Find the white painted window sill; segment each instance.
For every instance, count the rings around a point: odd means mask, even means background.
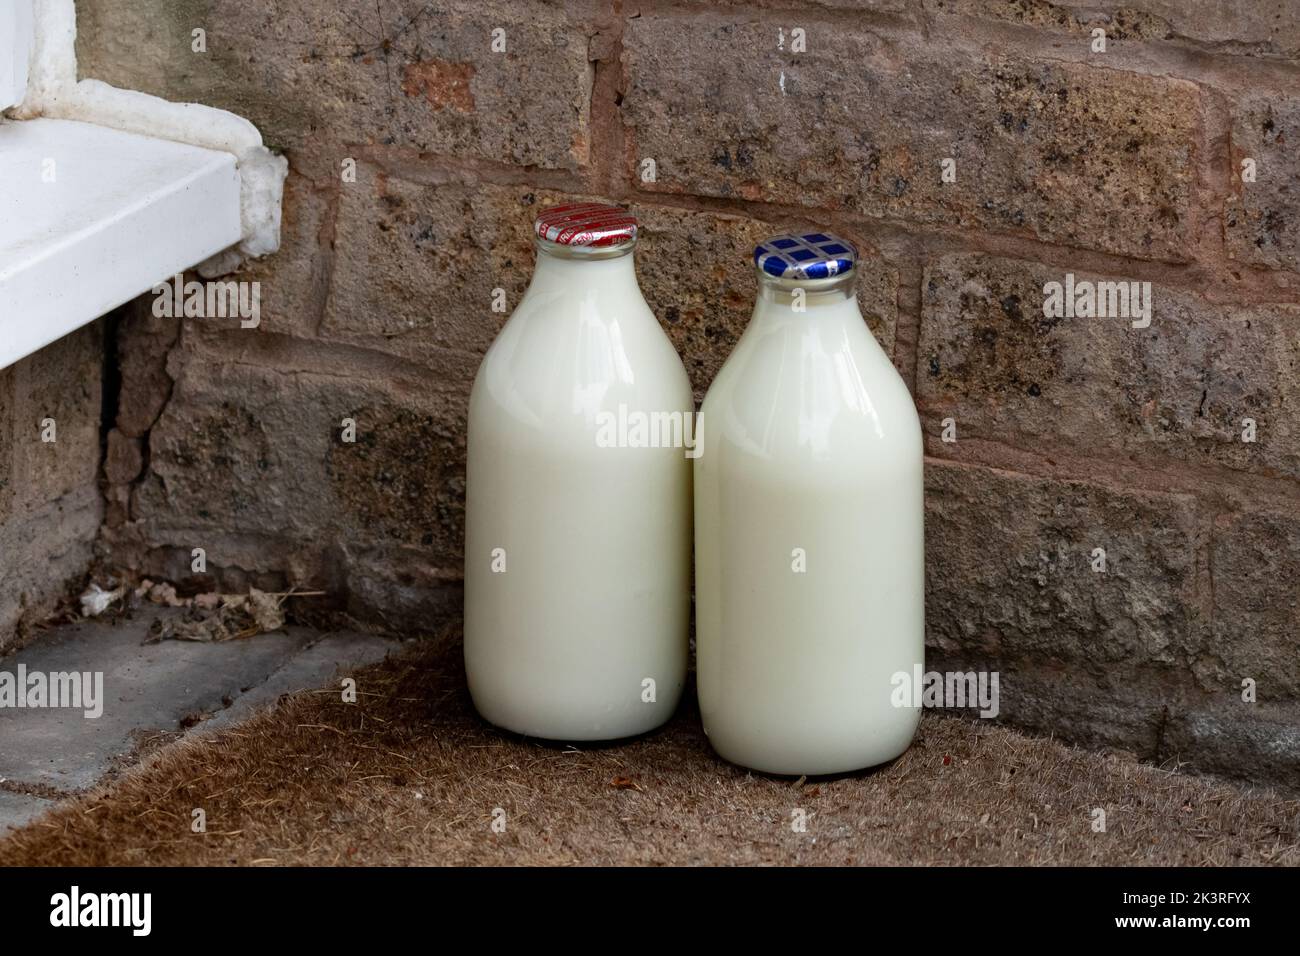
[[[233,154],[76,121],[42,118],[0,122],[0,370],[173,276],[241,241],[240,174]]]
[[[267,151],[255,126],[236,115],[196,104],[173,103],[76,76],[76,10],[73,0],[0,0],[0,370],[193,266],[207,279],[229,272],[245,260],[278,250],[283,185],[288,161]]]

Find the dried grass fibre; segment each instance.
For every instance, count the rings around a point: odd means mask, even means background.
[[[1300,862],[1296,825],[1300,802],[1268,791],[1164,772],[1124,756],[1093,754],[975,722],[926,714],[917,743],[898,762],[872,772],[799,783],[748,773],[713,757],[691,703],[657,734],[617,745],[580,750],[525,741],[496,732],[476,717],[464,688],[457,635],[448,634],[358,674],[358,703],[344,704],[337,689],[294,695],[240,727],[166,747],[114,782],[62,806],[0,843],[0,862],[25,865],[204,864],[1292,864]],[[207,833],[191,833],[192,809],[206,810]],[[1091,810],[1106,810],[1106,833],[1093,832]],[[806,833],[791,830],[796,808],[807,812]],[[505,810],[505,833],[491,830],[495,807]]]

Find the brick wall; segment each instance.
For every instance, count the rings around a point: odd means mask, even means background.
[[[77,593],[93,557],[93,545],[103,517],[99,481],[101,454],[101,372],[104,360],[101,326],[91,325],[0,372],[0,651],[26,638],[33,629]]]
[[[505,317],[490,310],[494,288],[516,303],[532,269],[527,224],[542,204],[600,195],[632,205],[645,224],[639,264],[643,287],[702,395],[746,323],[755,287],[746,261],[754,239],[775,228],[823,225],[851,236],[867,254],[861,296],[873,329],[916,395],[928,438],[929,644],[933,663],[999,668],[1004,719],[1085,743],[1123,746],[1153,760],[1300,782],[1300,19],[1291,1],[922,0],[720,3],[283,0],[272,9],[233,0],[97,0],[80,5],[83,73],[157,94],[225,106],[251,118],[291,161],[282,253],[244,271],[263,284],[263,326],[152,319],[144,303],[123,323],[121,420],[110,445],[105,543],[117,565],[187,579],[190,549],[203,546],[223,583],[324,587],[356,618],[398,628],[428,626],[459,599],[465,408],[474,371]],[[1119,319],[1047,318],[1042,287],[1065,277],[1151,282],[1155,318],[1145,330]],[[356,446],[337,440],[343,418],[359,422]],[[1258,703],[1241,701],[1242,679],[1257,681]],[[206,30],[207,53],[191,52],[193,29]],[[1244,417],[1257,421],[1257,441],[1241,441]],[[1241,181],[1244,159],[1255,160],[1256,182]],[[955,161],[956,182],[942,181],[942,160]],[[1093,51],[1095,28],[1107,33],[1106,52]],[[507,51],[490,50],[498,27]]]

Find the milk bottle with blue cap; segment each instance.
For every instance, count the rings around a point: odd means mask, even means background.
[[[752,320],[707,393],[702,409],[702,451],[695,463],[696,618],[698,692],[705,730],[721,757],[760,771],[794,775],[844,772],[886,762],[906,750],[918,724],[919,709],[895,705],[898,674],[911,679],[924,654],[923,448],[919,420],[906,386],[869,331],[855,299],[856,250],[849,242],[822,232],[772,237],[755,250],[759,289]]]
[[[561,740],[614,739],[648,731],[671,717],[683,690],[688,654],[691,540],[691,463],[685,445],[695,404],[684,366],[639,291],[633,261],[638,223],[625,209],[602,204],[579,203],[545,209],[535,222],[537,261],[529,289],[485,356],[471,393],[468,433],[464,648],[469,688],[477,709],[488,721],[521,734]]]

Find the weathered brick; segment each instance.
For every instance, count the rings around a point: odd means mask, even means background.
[[[1221,680],[1221,686],[1239,697],[1242,678],[1254,678],[1260,702],[1300,698],[1300,507],[1287,512],[1263,510],[1223,516],[1213,529],[1212,560],[1214,607],[1213,645],[1207,649],[1205,672]]]
[[[313,364],[309,345],[288,361],[256,352],[277,340],[270,335],[255,343],[233,333],[197,338],[171,356],[170,366],[177,381],[170,401],[150,434],[150,468],[136,491],[132,516],[146,524],[147,546],[174,541],[173,529],[193,531],[195,548],[209,535],[270,535],[276,546],[328,550],[344,540],[358,544],[392,541],[420,546],[428,558],[458,565],[463,501],[463,429],[470,372],[453,381],[432,380],[417,390],[408,382],[374,380],[374,367],[340,375],[339,360]],[[340,432],[348,417],[356,422],[356,443],[343,443]],[[221,555],[208,554],[213,565],[227,563]]]
[[[180,333],[182,319],[153,316],[153,296],[141,296],[122,308],[117,333],[117,351],[120,381],[117,398],[118,402],[116,428],[129,438],[143,438],[157,419],[170,396],[173,381],[166,369],[166,359]]]
[[[641,240],[637,251],[639,282],[647,301],[674,343],[692,380],[697,398],[701,399],[750,320],[757,290],[752,255],[756,242],[784,228],[746,217],[698,213],[640,204],[633,207],[641,226]],[[860,244],[862,255],[859,283],[859,303],[867,322],[885,351],[892,356],[897,322],[897,271],[880,260],[861,237],[849,235]]]
[[[796,55],[775,48],[780,15],[758,11],[739,24],[722,15],[675,16],[649,13],[629,21],[624,39],[627,93],[621,106],[637,160],[655,159],[658,179],[646,189],[850,210],[861,214],[1037,236],[1043,240],[1147,258],[1186,259],[1201,95],[1190,82],[1057,62],[1037,62],[993,55],[978,59],[935,47],[921,35],[893,42],[860,27],[810,29],[807,52]],[[941,182],[941,160],[956,160],[956,183]]]
[[[0,651],[30,624],[45,619],[82,579],[92,557],[92,545],[102,514],[96,481],[100,456],[99,438],[102,353],[98,326],[92,326],[67,336],[0,372]],[[40,421],[47,416],[56,420],[57,442],[45,445],[40,439]]]
[[[0,370],[0,523],[6,521],[12,512],[14,493],[14,463],[15,453],[13,437],[14,413],[14,372],[12,367]]]
[[[77,593],[93,557],[93,543],[102,518],[101,501],[94,484],[81,487],[26,513],[15,513],[6,520],[0,520],[0,627],[0,651],[16,637],[21,637],[27,625],[43,623],[59,606]]]
[[[337,144],[384,143],[505,163],[572,169],[587,163],[590,139],[588,109],[592,76],[585,19],[594,12],[593,4],[530,3],[404,0],[289,1],[268,5],[235,0],[185,0],[175,3],[97,0],[79,5],[78,52],[82,74],[176,100],[194,101],[229,109],[254,121],[270,145],[294,152],[320,132]],[[193,29],[206,30],[207,53],[191,53]],[[505,29],[506,53],[491,52],[492,30]]]
[[[388,357],[270,334],[252,335],[206,329],[185,339],[168,360],[176,388],[149,437],[150,467],[135,488],[131,523],[111,530],[105,538],[112,559],[192,588],[306,587],[327,592],[316,604],[384,627],[430,625],[450,607],[443,587],[460,579],[463,532],[465,407],[474,368],[400,369]],[[208,574],[199,579],[190,573],[190,550],[196,546],[207,549]],[[343,442],[342,429],[346,418],[356,421],[356,443]]]
[[[974,255],[951,255],[929,264],[923,280],[923,311],[918,350],[917,394],[924,408],[937,417],[955,417],[959,436],[983,437],[1023,446],[1035,442],[1148,455],[1156,452],[1199,463],[1214,463],[1270,475],[1300,477],[1300,309],[1284,306],[1234,307],[1214,305],[1195,294],[1153,284],[1151,326],[1139,330],[1123,318],[1047,318],[1044,314],[1044,286],[1048,281],[1064,282],[1066,270],[1013,260]],[[1256,442],[1242,442],[1243,420],[1256,420]],[[1075,281],[1125,280],[1078,273]]]
[[[321,328],[323,338],[354,343],[425,362],[440,349],[484,353],[527,287],[533,264],[531,224],[539,209],[560,197],[522,187],[441,185],[436,187],[387,176],[374,167],[361,166],[357,183],[343,186],[336,230],[333,272]],[[494,289],[505,289],[505,312],[493,311]]]
[[[101,457],[102,335],[97,323],[70,334],[45,347],[16,366],[13,432],[15,448],[15,506],[31,512],[64,496],[96,485]],[[42,442],[43,420],[53,419],[56,441]]]
[[[247,262],[234,274],[222,277],[219,281],[257,282],[260,293],[260,324],[250,333],[267,332],[313,337],[321,322],[328,278],[328,261],[325,247],[329,238],[329,196],[303,177],[291,174],[286,182],[282,216],[281,247],[275,255]],[[241,328],[240,318],[205,320],[227,328]]]
[[[1075,745],[1124,749],[1144,759],[1163,759],[1159,743],[1162,729],[1168,723],[1164,710],[1181,711],[1185,695],[1180,685],[1168,681],[1153,688],[1149,670],[1140,680],[1130,671],[1113,674],[1111,667],[1092,674],[1068,662],[1011,660],[976,648],[943,651],[927,648],[926,670],[953,672],[992,670],[999,672],[998,720],[1037,734],[1053,735]]]
[[[1240,700],[1240,686],[1210,693],[1171,678],[1163,680],[1149,672],[1138,677],[1126,673],[1119,679],[1092,680],[1078,670],[1059,665],[1025,666],[972,655],[944,655],[927,651],[927,668],[940,671],[962,671],[995,667],[1000,673],[998,721],[1081,746],[1123,749],[1156,764],[1176,764],[1182,772],[1217,773],[1275,784],[1300,785],[1300,706],[1265,702],[1246,704]]]
[[[1197,554],[1203,536],[1197,524],[1194,499],[1187,495],[1122,491],[1092,483],[1025,476],[987,468],[931,460],[927,462],[927,642],[942,654],[968,653],[989,659],[1072,665],[1100,682],[1147,665],[1190,672],[1190,663],[1203,640],[1203,623],[1196,605]],[[1105,550],[1106,572],[1093,570],[1095,548]]]
[[[461,582],[463,565],[459,558],[453,567],[439,566],[430,561],[423,549],[397,545],[382,545],[373,547],[349,548],[343,553],[339,571],[340,579],[346,583],[346,610],[352,619],[382,622],[386,629],[410,636],[439,630],[463,612],[463,594]]]
[[[330,440],[329,426],[336,410],[319,381],[269,370],[204,361],[201,365],[190,356],[173,354],[171,364],[178,376],[170,401],[150,433],[150,467],[133,503],[136,518],[199,529],[246,530],[256,528],[277,529],[287,537],[302,537],[329,526],[331,504],[322,466]]]
[[[127,437],[119,429],[113,429],[108,433],[104,467],[105,479],[111,484],[129,484],[139,477],[143,469],[143,444],[141,439]]]
[[[1109,40],[1187,40],[1213,46],[1216,52],[1290,54],[1300,51],[1300,9],[1290,0],[1251,0],[1245,3],[1226,3],[1221,0],[1120,0],[1116,2],[1054,2],[1050,0],[923,0],[926,13],[964,15],[1041,27],[1052,27],[1082,35],[1098,27],[1105,29]]]
[[[468,409],[454,399],[436,410],[373,400],[346,412],[358,424],[355,444],[334,440],[327,457],[326,470],[332,494],[353,535],[419,546],[426,552],[426,560],[457,571],[462,564],[465,484],[465,426]]]
[[[1262,703],[1248,704],[1240,700],[1240,684],[1213,707],[1175,714],[1161,730],[1162,752],[1155,757],[1162,762],[1171,757],[1194,772],[1218,774],[1300,789],[1300,708],[1293,704]]]
[[[1232,154],[1235,192],[1227,201],[1224,216],[1225,235],[1230,255],[1247,264],[1300,272],[1300,155],[1295,144],[1300,143],[1300,98],[1255,91],[1239,98],[1233,105]],[[1242,161],[1247,159],[1255,160],[1255,182],[1242,182]]]

